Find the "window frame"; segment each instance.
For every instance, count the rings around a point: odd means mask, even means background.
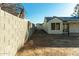
[[[51,30],[60,30],[60,23],[51,23]],[[57,25],[57,24],[59,24]],[[57,27],[58,26],[58,27]]]
[[[51,23],[51,30],[55,30],[55,23]]]

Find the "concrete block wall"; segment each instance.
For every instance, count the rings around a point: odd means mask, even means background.
[[[29,29],[28,29],[28,21],[25,21],[24,19],[21,19],[11,14],[10,14],[2,10],[0,10],[0,57],[1,55],[7,55],[10,56],[11,55],[12,56],[12,55],[15,55],[18,49],[20,49],[28,39],[29,38],[29,34],[31,35],[32,33],[31,34],[29,33]],[[33,31],[32,32],[33,32]]]

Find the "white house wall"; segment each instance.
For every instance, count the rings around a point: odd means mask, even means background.
[[[39,30],[44,29],[42,27],[44,26],[42,25],[38,24],[36,26],[38,30],[39,28]]]
[[[69,28],[70,33],[79,33],[79,22],[77,23],[70,23]]]
[[[48,30],[48,34],[62,34],[63,32],[63,22],[60,20],[56,18],[51,20],[48,22],[48,28],[47,26]],[[60,30],[51,30],[51,23],[60,23]]]

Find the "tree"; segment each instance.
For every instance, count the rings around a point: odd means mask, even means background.
[[[77,4],[74,9],[74,11],[72,15],[74,17],[79,17],[79,4]]]

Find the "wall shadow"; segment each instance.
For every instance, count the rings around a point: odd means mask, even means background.
[[[79,36],[75,36],[75,34],[73,35],[69,34],[71,35],[66,35],[68,34],[65,35],[61,34],[63,35],[58,34],[60,35],[56,34],[58,35],[48,34],[44,31],[42,30],[36,30],[32,36],[31,36],[30,40],[33,40],[34,46],[41,47],[53,47],[51,48],[56,47],[69,47],[67,48],[71,47],[74,48],[75,47],[79,47]]]

